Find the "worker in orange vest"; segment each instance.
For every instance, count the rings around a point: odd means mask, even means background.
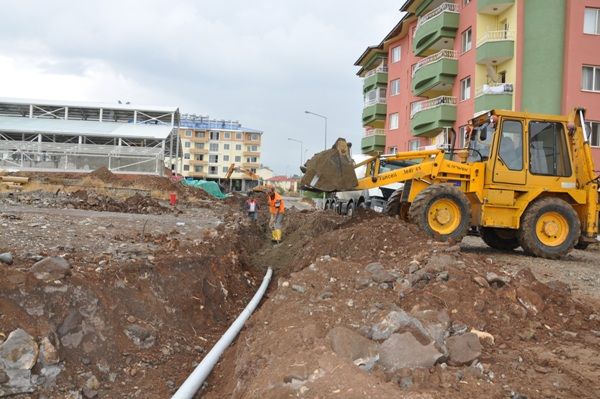
[[[272,187],[268,190],[267,198],[270,214],[270,219],[269,226],[272,230],[272,240],[278,243],[282,240],[282,225],[285,208],[284,200],[279,194],[274,191],[276,190]]]

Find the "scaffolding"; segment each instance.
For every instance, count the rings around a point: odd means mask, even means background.
[[[179,112],[177,108],[154,107],[143,107],[125,104],[63,103],[51,101],[13,99],[0,99],[0,168],[15,170],[86,172],[105,167],[114,172],[163,175],[166,159],[175,161],[171,168],[178,172],[177,160],[180,153],[180,143],[176,132],[179,125]]]

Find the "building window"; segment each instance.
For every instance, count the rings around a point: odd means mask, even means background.
[[[237,140],[241,140],[242,138],[242,133],[236,133],[236,138]]]
[[[464,78],[466,79],[461,80],[461,86],[460,84],[461,89],[460,96],[460,100],[463,101],[467,100],[471,98],[471,82],[470,77]]]
[[[259,139],[259,135],[257,134],[252,134],[252,140],[254,141],[258,141]]]
[[[212,132],[211,130],[210,135],[210,140],[219,140],[219,132]]]
[[[242,145],[240,144],[236,144],[236,148],[234,148],[238,151],[242,150]]]
[[[224,155],[223,157],[223,161],[225,162],[229,161],[230,157],[229,155]]]
[[[218,155],[209,155],[209,162],[212,163],[217,163],[218,161]]]
[[[408,144],[408,150],[411,151],[417,151],[420,143],[418,139],[414,139],[416,140],[410,140]]]
[[[230,144],[224,144],[224,150],[229,150],[230,148]]]
[[[185,132],[185,136],[188,137],[192,137],[192,130],[186,130]]]
[[[210,146],[210,151],[217,151],[219,150],[219,146],[218,143],[211,143]]]
[[[225,132],[223,133],[224,139],[230,139],[231,137],[231,136],[230,132]]]
[[[455,148],[466,148],[468,143],[468,141],[467,134],[469,130],[467,125],[464,125],[459,128],[458,138],[457,136],[454,144]]]
[[[462,52],[464,53],[468,51],[472,48],[472,32],[470,27],[469,29],[468,29],[462,33]]]
[[[592,8],[585,8],[584,21],[584,33],[589,34],[593,34],[600,35],[600,9]]]
[[[195,155],[195,160],[199,161],[203,161],[203,159],[204,155],[200,154],[196,154],[198,155]]]
[[[463,0],[463,5],[466,6],[469,4],[470,4],[471,0]]]
[[[390,147],[389,148],[389,153],[392,154],[396,154],[398,151],[397,146],[392,146]]]
[[[195,148],[198,149],[204,149],[204,143],[195,143]]]
[[[595,91],[600,91],[600,67],[594,66],[583,66],[582,85],[582,90]]]
[[[203,172],[203,166],[196,165],[194,168],[194,171],[197,173],[199,173]]]
[[[399,125],[399,114],[397,113],[393,113],[389,115],[389,128],[390,130],[394,129],[398,129]]]
[[[203,138],[205,137],[205,133],[203,132],[196,132],[195,137],[198,138]]]
[[[229,168],[227,166],[223,166],[225,167],[222,167],[222,171],[223,173],[227,173]]]
[[[391,95],[394,96],[400,94],[400,81],[399,79],[395,79],[390,82],[391,84]]]
[[[184,159],[185,159],[189,160],[190,158],[190,153],[185,153],[184,155]]]
[[[184,142],[184,148],[189,148],[191,147],[191,143],[189,141],[185,141],[187,142]]]
[[[218,173],[218,170],[216,166],[210,166],[209,169],[209,174],[212,174],[213,175]]]
[[[392,63],[395,63],[400,61],[401,59],[401,46],[398,46],[391,49],[391,57]]]
[[[189,165],[184,165],[183,168],[184,171],[189,171]]]
[[[240,161],[241,163],[241,156],[235,156],[235,162],[239,163]]]
[[[590,145],[593,147],[600,147],[600,122],[593,121],[589,121],[587,122],[586,123],[586,134],[589,138]]]

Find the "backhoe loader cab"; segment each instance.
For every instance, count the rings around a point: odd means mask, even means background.
[[[339,172],[366,164],[367,172],[354,189],[359,190],[400,182],[405,183],[403,188],[391,195],[387,205],[388,212],[419,225],[426,234],[437,239],[460,241],[471,227],[477,227],[484,241],[492,247],[503,250],[511,250],[520,246],[529,254],[549,258],[557,258],[567,253],[575,246],[582,248],[595,241],[598,233],[598,183],[594,171],[588,139],[584,129],[584,109],[575,109],[569,116],[559,116],[499,110],[490,112],[473,119],[467,148],[462,149],[419,151],[372,157],[358,164],[339,162],[335,165]],[[328,173],[327,191],[336,191],[335,173],[310,167],[313,163],[307,162],[307,174],[311,176],[311,189],[320,190],[318,176]],[[413,165],[385,172],[379,167],[383,162],[406,161]],[[336,146],[329,151],[335,154]],[[336,145],[345,144],[339,140]]]

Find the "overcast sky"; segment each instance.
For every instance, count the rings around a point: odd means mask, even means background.
[[[64,100],[115,102],[119,100],[148,105],[178,106],[181,112],[208,115],[215,118],[239,120],[244,126],[263,130],[262,162],[279,173],[295,174],[300,161],[300,145],[286,139],[292,137],[303,141],[309,156],[324,147],[324,120],[303,113],[305,109],[328,116],[328,145],[342,135],[359,145],[361,135],[362,83],[355,73],[354,62],[368,45],[377,44],[399,19],[402,0],[355,1],[339,0],[166,0],[70,1],[0,0],[3,11],[0,15],[0,96]]]

